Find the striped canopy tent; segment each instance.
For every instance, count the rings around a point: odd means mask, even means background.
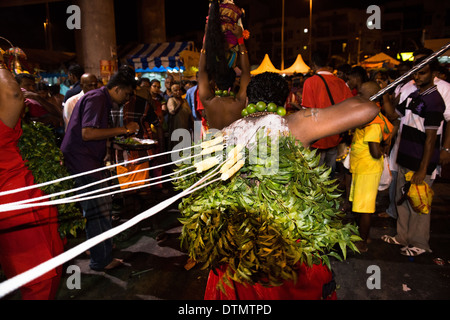
[[[130,51],[124,55],[127,62],[134,67],[136,72],[177,72],[184,71],[185,69],[183,62],[179,54],[184,50],[192,50],[194,46],[193,42],[189,41],[190,42],[170,42],[146,44],[140,44],[136,46]]]

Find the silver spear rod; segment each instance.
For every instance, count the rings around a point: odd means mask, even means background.
[[[429,56],[410,70],[383,89],[382,89],[377,93],[371,97],[370,97],[369,101],[374,101],[381,97],[387,92],[414,73],[418,70],[422,68],[434,59],[441,55],[445,52],[450,48],[450,43],[448,43],[445,45],[440,49]]]

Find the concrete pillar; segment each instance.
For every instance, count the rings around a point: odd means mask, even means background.
[[[114,10],[114,0],[77,0],[81,11],[81,30],[77,30],[76,34],[78,63],[84,67],[85,71],[100,76],[100,60],[117,60],[116,36]]]
[[[139,25],[140,39],[142,43],[155,43],[166,42],[166,36],[165,13],[165,7],[164,0],[140,0],[138,3],[139,12],[142,14],[139,20]]]

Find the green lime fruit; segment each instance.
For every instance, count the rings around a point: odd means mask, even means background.
[[[250,114],[256,112],[256,108],[254,104],[249,104],[246,108],[247,112]]]
[[[224,96],[224,97],[229,95],[229,92],[227,90],[223,90],[222,92],[222,96]]]
[[[229,94],[230,96],[235,97],[235,93],[232,91],[230,91]]]
[[[267,108],[269,112],[277,112],[277,108],[278,108],[276,104],[272,102],[268,104]]]
[[[244,117],[248,115],[249,114],[247,110],[248,109],[243,109],[241,112],[242,117]]]
[[[262,101],[259,101],[256,105],[256,109],[260,112],[262,112],[266,110],[266,103]]]
[[[216,90],[215,93],[216,96],[221,96],[222,94],[222,90]]]
[[[286,115],[286,111],[284,107],[278,107],[277,110],[277,114],[281,116],[285,116]]]

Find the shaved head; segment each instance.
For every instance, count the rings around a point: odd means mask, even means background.
[[[86,93],[92,90],[97,88],[98,81],[97,77],[93,74],[89,73],[86,73],[82,75],[80,80],[80,84],[84,93]]]
[[[360,96],[365,98],[368,99],[372,96],[374,95],[381,89],[377,82],[373,81],[367,81],[369,82],[364,82],[361,86],[359,93]]]

